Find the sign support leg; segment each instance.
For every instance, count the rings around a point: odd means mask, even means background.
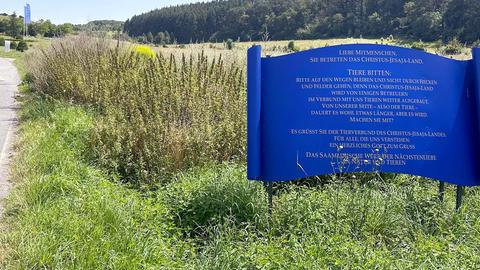
[[[462,200],[464,191],[464,187],[463,187],[459,185],[457,185],[456,196],[456,210],[459,210],[462,205]]]
[[[265,186],[267,191],[268,197],[268,202],[269,212],[270,216],[272,214],[273,204],[273,182],[271,181],[267,182],[266,181]]]
[[[439,198],[440,202],[444,203],[442,202],[444,202],[445,186],[445,182],[441,181],[439,185]]]

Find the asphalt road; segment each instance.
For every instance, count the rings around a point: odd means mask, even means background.
[[[16,129],[18,123],[16,113],[15,95],[17,94],[18,84],[21,82],[17,70],[13,64],[13,60],[0,58],[0,216],[3,211],[2,202],[8,194],[12,184],[9,181],[9,171],[8,167],[11,155],[13,139]]]

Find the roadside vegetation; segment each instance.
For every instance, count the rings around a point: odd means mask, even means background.
[[[92,153],[97,159],[99,163],[121,175],[124,179],[136,184],[166,182],[169,177],[181,170],[214,162],[244,160],[245,146],[246,115],[245,80],[242,68],[233,61],[227,64],[221,57],[209,58],[201,52],[178,56],[160,54],[156,55],[149,47],[112,47],[106,42],[79,37],[55,43],[49,48],[33,56],[32,61],[28,63],[32,68],[31,72],[32,86],[35,91],[61,100],[66,100],[90,106],[99,112],[92,136]]]
[[[454,211],[454,188],[448,186],[443,204],[438,200],[437,183],[429,179],[404,175],[384,174],[357,174],[338,178],[334,176],[301,182],[275,185],[274,206],[270,215],[265,191],[261,183],[246,181],[245,154],[245,102],[244,49],[238,44],[231,50],[204,45],[194,45],[184,48],[160,48],[154,57],[147,49],[80,37],[57,41],[50,47],[29,54],[27,81],[22,100],[20,136],[13,171],[15,190],[9,198],[4,222],[6,229],[0,233],[0,248],[3,258],[0,268],[12,269],[480,269],[480,208],[480,194],[477,188],[468,188],[460,211]],[[285,43],[265,44],[267,52],[287,53],[273,50],[273,46],[290,47]],[[305,49],[303,42],[295,42],[291,48]]]

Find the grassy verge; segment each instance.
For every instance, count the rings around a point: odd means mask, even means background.
[[[103,116],[90,109],[92,104],[74,105],[71,97],[57,100],[26,93],[21,114],[20,138],[12,175],[17,186],[8,201],[6,218],[2,221],[7,228],[0,232],[0,268],[15,269],[480,269],[480,208],[480,193],[478,188],[468,188],[463,208],[458,212],[454,211],[454,188],[448,187],[445,202],[440,204],[437,197],[437,184],[431,180],[403,175],[385,174],[381,180],[370,174],[358,174],[345,180],[329,179],[311,188],[305,188],[305,182],[276,185],[273,213],[269,215],[265,193],[260,183],[246,181],[244,164],[201,163],[171,174],[160,182],[133,188],[117,171],[99,166],[98,157],[94,155],[96,128]],[[53,82],[58,83],[58,94],[70,88],[73,94],[85,94],[64,81],[66,74],[79,74],[72,65],[68,66],[60,58],[56,65],[44,64],[39,76],[58,68],[59,74],[46,80],[45,92],[50,93]],[[138,99],[123,110],[138,116],[147,100],[158,100],[155,95],[145,97],[145,91],[139,91],[137,95],[126,96]],[[85,91],[108,87],[111,98],[118,97],[117,88],[100,84],[113,84],[110,66],[106,64],[104,77]],[[129,132],[117,131],[114,136],[142,134],[143,129],[128,125]],[[147,82],[154,86],[162,83],[152,83],[152,76],[147,74],[136,89],[145,90]],[[159,146],[140,148],[137,143],[131,148],[158,155]],[[185,125],[193,118],[187,114],[182,120],[190,134],[197,125]],[[179,103],[182,112],[186,111],[184,105],[195,104],[199,96],[190,96],[187,104]],[[113,120],[110,125],[105,125],[105,132],[114,132],[119,125]],[[152,127],[152,121],[133,121],[140,126]],[[124,153],[121,142],[112,144],[114,150]],[[211,112],[214,106],[206,104],[202,111]],[[91,62],[81,58],[73,63],[84,61],[86,70]],[[156,102],[144,111],[158,109]],[[161,124],[151,131],[164,132]],[[200,110],[199,106],[189,105],[193,112]],[[173,95],[165,98],[164,103],[169,105]],[[128,162],[139,162],[137,155]],[[211,139],[210,143],[217,144],[219,140]],[[87,75],[84,83],[91,83]],[[186,144],[177,144],[179,150]]]
[[[288,185],[277,191],[274,210],[270,219],[267,214],[265,194],[260,184],[245,181],[245,168],[234,165],[224,165],[187,171],[177,176],[177,180],[154,191],[144,191],[128,188],[92,165],[88,157],[88,141],[92,130],[95,114],[81,107],[34,97],[28,95],[22,113],[21,137],[13,173],[17,186],[9,200],[6,224],[9,229],[1,233],[1,246],[6,252],[2,267],[6,269],[435,269],[477,269],[480,265],[479,253],[480,231],[479,211],[480,195],[477,189],[468,189],[464,207],[460,212],[453,211],[454,189],[447,189],[447,200],[444,205],[437,201],[436,185],[429,180],[399,175],[384,182],[366,183],[333,183],[320,188],[305,188]]]
[[[2,232],[2,244],[8,252],[3,267],[11,269],[143,269],[152,266],[174,268],[179,264],[180,258],[175,255],[181,252],[182,243],[176,240],[176,233],[170,224],[165,206],[153,200],[142,198],[140,194],[119,185],[112,181],[102,172],[90,166],[82,157],[86,150],[85,144],[92,127],[92,114],[80,108],[34,98],[29,98],[24,104],[22,115],[21,137],[13,171],[14,179],[17,185],[8,202],[7,222],[8,232]]]

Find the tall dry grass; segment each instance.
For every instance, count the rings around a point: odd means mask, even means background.
[[[246,98],[244,68],[235,61],[226,64],[221,55],[217,57],[206,56],[203,52],[184,54],[159,52],[154,58],[137,53],[134,47],[114,44],[109,41],[84,37],[77,37],[54,42],[52,46],[37,53],[31,57],[28,66],[34,91],[73,102],[96,107],[100,114],[95,124],[94,133],[91,139],[92,152],[102,165],[122,175],[127,179],[136,183],[149,183],[162,181],[167,176],[180,170],[212,162],[235,161],[244,160],[246,129]]]

